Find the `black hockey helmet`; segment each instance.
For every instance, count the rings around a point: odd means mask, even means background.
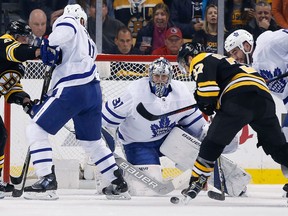
[[[18,35],[25,36],[30,36],[32,31],[31,32],[31,28],[26,23],[19,21],[11,21],[8,25],[6,29],[6,33],[11,35],[15,37]]]
[[[188,60],[188,56],[194,57],[199,54],[203,52],[205,52],[204,46],[202,44],[194,42],[186,42],[188,43],[184,43],[180,48],[177,57],[177,61],[180,66],[184,67],[184,65],[190,66],[189,65]]]

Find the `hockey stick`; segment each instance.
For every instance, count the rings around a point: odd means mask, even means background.
[[[197,104],[190,105],[173,111],[164,114],[158,115],[154,115],[148,111],[147,110],[144,106],[142,102],[141,102],[137,105],[136,109],[141,116],[150,121],[154,121],[162,118],[163,117],[169,116],[172,115],[189,110],[190,109],[197,107]]]
[[[149,188],[155,192],[161,195],[165,195],[180,187],[189,177],[186,176],[190,176],[191,170],[187,170],[179,176],[172,180],[167,183],[163,183],[159,181],[158,181],[151,177],[146,173],[142,171],[114,152],[115,159],[117,164],[121,169],[125,171],[136,180],[141,182],[147,186]],[[105,141],[111,143],[107,143],[109,147],[110,146],[115,146],[115,141],[112,135],[104,128],[102,128],[102,134]]]
[[[21,173],[19,177],[15,177],[10,175],[10,179],[12,184],[17,185],[21,183],[22,182],[26,167],[29,166],[30,158],[30,152],[29,147],[28,149],[25,160],[23,166]]]
[[[49,88],[51,78],[53,70],[55,69],[56,65],[52,65],[54,66],[46,66],[45,71],[43,84],[42,89],[40,100],[40,105],[43,102],[44,98],[44,96],[47,92]]]
[[[23,181],[22,185],[20,189],[16,189],[14,188],[12,192],[12,197],[18,197],[22,196],[24,189],[26,181],[28,171],[29,167],[30,160],[31,156],[30,154],[30,150],[28,147],[28,152],[26,157],[27,161],[26,160],[24,161],[28,163],[25,164],[27,165],[23,167],[24,174],[23,177]]]
[[[266,80],[267,85],[268,84],[279,79],[283,78],[288,76],[288,72],[286,72],[282,74],[271,79]]]
[[[208,191],[208,193],[207,193],[209,197],[209,198],[217,200],[224,201],[225,199],[225,181],[224,174],[222,168],[220,156],[217,160],[216,166],[218,166],[218,171],[220,183],[220,189],[221,193],[220,193],[213,191]]]

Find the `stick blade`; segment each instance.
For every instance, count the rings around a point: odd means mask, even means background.
[[[23,190],[14,189],[12,192],[12,197],[21,197],[23,193]]]
[[[144,106],[143,103],[139,103],[136,108],[137,112],[144,118],[150,121],[154,121],[159,119],[158,117],[148,112]]]
[[[225,194],[220,193],[213,191],[208,191],[207,195],[208,195],[209,198],[214,199],[220,201],[224,201],[225,199]]]

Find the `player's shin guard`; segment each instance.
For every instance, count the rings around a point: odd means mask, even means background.
[[[188,188],[185,189],[181,192],[186,198],[187,196],[193,199],[197,196],[200,191],[204,188],[207,183],[207,181],[213,170],[215,162],[209,161],[202,158],[198,156],[198,157],[195,162],[192,172],[192,176],[191,176]]]

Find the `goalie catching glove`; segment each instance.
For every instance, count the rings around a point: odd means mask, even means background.
[[[42,43],[40,49],[41,54],[41,58],[44,64],[50,66],[59,65],[61,62],[62,57],[60,48],[57,46],[50,46],[49,44],[49,40],[45,38],[43,38]]]

